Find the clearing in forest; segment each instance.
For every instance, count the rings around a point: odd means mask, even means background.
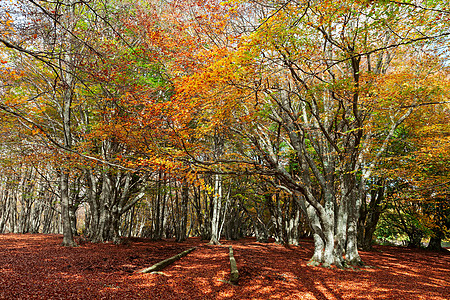
[[[355,271],[306,266],[314,248],[311,241],[302,241],[300,246],[287,248],[273,243],[258,243],[252,238],[236,241],[222,241],[223,246],[211,246],[197,238],[191,238],[180,244],[171,240],[153,241],[145,239],[132,239],[121,245],[85,243],[75,248],[61,247],[62,235],[35,235],[1,234],[0,239],[0,299],[437,299],[448,299],[450,266],[450,253],[436,253],[418,249],[411,249],[383,246],[377,246],[373,252],[360,252],[364,262],[372,267]],[[141,274],[136,271],[193,247],[197,249],[156,274]],[[238,286],[226,283],[230,276],[229,245],[232,245],[239,272]]]

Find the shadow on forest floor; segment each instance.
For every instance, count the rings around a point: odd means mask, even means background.
[[[62,237],[58,235],[34,235],[2,234],[0,238],[0,299],[184,299],[398,299],[448,299],[450,264],[450,255],[418,249],[411,249],[388,246],[376,246],[373,252],[360,252],[366,264],[376,268],[364,268],[359,271],[328,269],[306,266],[312,253],[313,244],[307,240],[301,241],[299,246],[286,247],[272,243],[259,243],[251,238],[234,241],[222,241],[222,246],[212,246],[197,238],[191,238],[182,243],[176,243],[172,240],[153,241],[145,239],[131,239],[123,245],[85,243],[79,247],[71,248],[61,247]],[[156,274],[141,274],[134,272],[194,246],[198,249]],[[233,246],[240,277],[238,285],[227,284],[230,270],[228,252],[228,245]]]

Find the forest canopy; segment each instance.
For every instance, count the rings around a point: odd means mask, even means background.
[[[370,249],[374,241],[401,240],[416,248],[427,238],[429,247],[438,248],[450,235],[450,64],[450,4],[448,0],[426,1],[314,1],[310,0],[288,1],[144,1],[110,0],[74,1],[17,0],[0,4],[0,156],[0,232],[63,232],[65,246],[75,246],[73,235],[82,234],[94,242],[119,241],[124,236],[143,236],[157,239],[174,237],[179,242],[195,234],[217,245],[222,237],[233,239],[252,235],[262,242],[273,236],[278,243],[297,244],[300,237],[313,237],[315,248],[310,264],[341,267],[363,264],[357,249]]]

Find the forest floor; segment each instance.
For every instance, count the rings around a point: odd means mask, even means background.
[[[176,243],[172,240],[154,241],[143,239],[132,239],[122,245],[82,243],[79,247],[69,248],[60,246],[63,237],[59,235],[1,234],[0,239],[0,299],[403,299],[450,299],[450,252],[437,253],[424,250],[385,246],[376,246],[374,252],[360,252],[361,257],[369,267],[358,270],[342,270],[306,266],[312,254],[313,245],[311,241],[302,241],[299,247],[286,247],[272,243],[258,243],[250,238],[237,241],[222,241],[224,246],[211,246],[196,237],[182,243]],[[142,274],[137,271],[192,247],[198,248],[157,274]],[[240,275],[238,285],[228,284],[230,270],[228,245],[233,247]]]

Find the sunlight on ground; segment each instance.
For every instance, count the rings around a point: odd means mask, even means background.
[[[416,277],[421,277],[421,275],[416,274],[415,271],[397,271],[394,273],[403,275],[407,276]]]
[[[219,297],[227,298],[232,297],[235,295],[235,291],[230,289],[225,291],[220,291],[219,293]]]
[[[337,298],[332,295],[329,290],[331,289],[324,287],[322,283],[320,282],[315,282],[315,288],[319,291],[325,296],[327,300],[336,300]]]
[[[429,278],[429,280],[435,283],[439,286],[445,286],[443,287],[447,286],[450,291],[450,278],[449,276],[448,280],[445,280],[433,278]],[[450,276],[450,274],[447,275]],[[450,292],[449,293],[450,295]]]
[[[208,294],[212,293],[212,289],[210,285],[209,279],[199,278],[197,279],[196,280],[196,286],[198,286],[203,293],[207,293]]]
[[[52,238],[30,239],[27,243],[0,235],[0,286],[0,299],[19,299],[18,295],[28,292],[43,299],[55,299],[61,295],[65,299],[173,299],[313,299],[338,299],[415,299],[440,300],[447,299],[445,289],[448,285],[449,257],[425,252],[408,252],[403,249],[385,248],[383,254],[376,252],[361,254],[375,268],[358,271],[347,271],[308,267],[304,266],[310,255],[312,243],[305,243],[301,248],[285,249],[273,244],[243,246],[233,245],[241,277],[237,286],[222,282],[229,279],[230,270],[228,252],[219,247],[200,247],[191,256],[190,254],[158,274],[141,274],[133,273],[137,268],[172,255],[177,245],[165,242],[169,246],[165,249],[158,243],[150,241],[142,245],[131,244],[126,247],[113,247],[103,244],[95,245],[87,244],[86,249],[77,248],[73,249],[60,247],[60,240]],[[434,260],[430,260],[430,255],[435,255]]]
[[[216,286],[220,286],[224,284],[219,280],[226,280],[228,276],[228,273],[229,272],[221,270],[223,271],[219,271],[216,276],[213,277],[215,287]]]

